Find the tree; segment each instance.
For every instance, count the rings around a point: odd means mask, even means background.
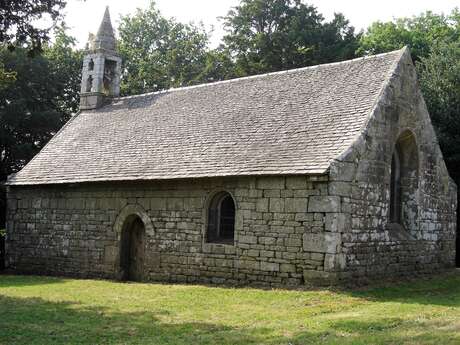
[[[12,44],[18,46],[25,44],[31,44],[33,50],[40,50],[43,42],[48,41],[49,37],[48,35],[51,28],[42,29],[34,25],[37,21],[47,15],[54,23],[60,16],[60,12],[65,6],[67,1],[63,0],[4,0],[0,2],[0,43]]]
[[[6,69],[16,71],[16,80],[7,87],[0,90],[0,181],[6,179],[6,176],[22,168],[48,141],[70,117],[72,112],[76,111],[78,104],[78,96],[81,62],[81,52],[73,52],[73,44],[74,40],[66,35],[64,29],[60,28],[56,34],[56,43],[52,45],[46,45],[42,54],[31,57],[27,48],[17,48],[11,51],[4,46],[0,48],[0,61],[4,64]]]
[[[305,4],[300,0],[241,0],[240,5],[232,9],[224,19],[224,23],[227,33],[224,37],[225,45],[235,59],[236,65],[236,73],[241,76],[306,66],[352,58],[357,47],[357,41],[353,28],[342,14],[335,14],[333,21],[324,24],[324,18],[317,11],[315,7]]]
[[[3,63],[0,63],[0,90],[7,87],[13,82],[14,82],[16,77],[16,73],[13,71],[6,71]]]
[[[67,34],[68,28],[63,24],[55,28],[54,37],[54,44],[47,44],[44,48],[43,55],[48,61],[52,67],[53,78],[56,84],[58,89],[56,93],[56,104],[63,114],[63,121],[67,121],[72,113],[76,113],[79,108],[82,64],[84,51],[76,49],[76,39]]]
[[[60,17],[60,12],[65,6],[67,1],[63,0],[2,0],[0,3],[0,45],[9,47],[7,49],[12,49],[26,45],[29,49],[28,54],[33,55],[41,52],[42,44],[49,40],[49,31]],[[15,71],[5,70],[4,65],[0,63],[0,89],[4,88],[14,82],[16,74]],[[37,21],[45,17],[51,19],[52,25],[47,28],[40,28],[36,25]]]
[[[359,52],[361,55],[366,54],[375,54],[400,49],[406,45],[410,47],[413,59],[417,61],[421,58],[429,55],[432,47],[436,42],[440,41],[451,42],[458,41],[460,37],[460,12],[455,8],[450,15],[436,14],[429,12],[410,18],[401,18],[388,22],[376,22],[372,24],[361,38],[359,44]]]
[[[60,115],[56,108],[52,97],[55,93],[53,82],[50,78],[52,74],[50,65],[43,57],[39,56],[32,58],[28,57],[27,51],[22,48],[18,48],[13,51],[3,48],[0,53],[0,57],[8,69],[16,70],[17,78],[14,83],[0,92],[0,151],[1,155],[0,166],[0,180],[4,180],[8,174],[18,170],[41,148],[60,127]]]
[[[422,57],[417,66],[419,74],[421,87],[428,106],[433,124],[436,130],[437,134],[449,171],[456,181],[460,181],[460,69],[460,40],[455,42],[441,42],[431,47],[431,51],[427,57]]]
[[[135,14],[122,17],[119,29],[119,50],[124,60],[121,90],[122,94],[135,94],[189,85],[205,81],[206,76],[213,73],[203,73],[206,69],[207,63],[210,58],[208,50],[208,34],[201,25],[185,24],[178,23],[173,19],[164,18],[156,8],[153,0],[146,10],[138,9]]]
[[[204,69],[197,78],[197,80],[208,82],[210,82],[231,79],[236,77],[235,70],[235,66],[234,62],[231,57],[230,52],[225,47],[221,46],[218,48],[207,52],[205,65]]]

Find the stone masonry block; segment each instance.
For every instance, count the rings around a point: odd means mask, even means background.
[[[351,231],[351,216],[350,214],[340,213],[327,213],[325,219],[325,230],[329,232],[346,232]]]
[[[284,199],[280,198],[270,198],[269,208],[270,212],[284,212]]]
[[[286,177],[286,188],[289,189],[307,189],[307,180],[305,176],[289,176],[291,177]]]
[[[341,271],[345,268],[346,264],[346,259],[344,254],[327,254],[325,255],[324,264],[324,270],[327,271]]]
[[[244,235],[240,235],[238,238],[238,242],[241,243],[252,244],[256,244],[257,242],[257,238],[256,236]]]
[[[252,270],[259,270],[260,266],[259,265],[259,261],[251,260],[241,260],[239,263],[239,268],[243,269]]]
[[[257,184],[256,184],[258,189],[284,189],[285,187],[285,178],[283,177],[262,177],[257,179]]]
[[[268,212],[269,206],[269,199],[267,198],[258,198],[256,202],[256,211],[261,212]]]
[[[274,272],[278,272],[280,269],[279,264],[277,263],[262,261],[260,263],[260,270],[265,271]]]
[[[286,198],[285,201],[285,212],[294,213],[305,213],[307,212],[308,200],[307,198]]]
[[[292,273],[296,272],[296,266],[292,264],[280,264],[280,272],[287,273]]]
[[[183,210],[184,204],[183,199],[181,198],[168,198],[166,203],[167,209],[167,210],[178,211]]]
[[[352,162],[343,162],[335,161],[331,164],[330,171],[331,180],[338,181],[343,181],[350,182],[354,180],[356,176],[356,172],[357,168],[356,164]]]
[[[272,245],[276,244],[277,240],[277,238],[273,237],[259,237],[259,243],[265,245]]]
[[[151,201],[151,209],[154,210],[166,210],[166,199],[164,198],[152,198]]]
[[[41,208],[41,200],[40,198],[36,198],[32,200],[32,207],[37,209],[40,208]]]
[[[265,189],[267,190],[263,190],[263,196],[266,198],[277,198],[281,197],[281,191],[278,189]]]
[[[106,246],[104,252],[104,262],[107,264],[111,264],[115,263],[117,258],[118,252],[118,248],[114,246]]]
[[[16,210],[17,208],[17,201],[18,200],[14,199],[11,198],[7,200],[7,206],[8,210]]]
[[[305,283],[309,283],[321,286],[325,286],[337,284],[338,276],[337,274],[333,272],[329,272],[314,270],[304,270],[303,275]]]
[[[340,212],[341,201],[339,196],[311,196],[309,199],[308,208],[308,212],[322,212],[326,213],[331,212]]]
[[[339,249],[341,245],[341,235],[338,233],[324,232],[319,233],[307,233],[303,235],[303,248],[305,252],[322,253],[336,253]]]
[[[335,181],[331,181],[328,185],[328,191],[330,195],[345,196],[350,196],[351,194],[351,184],[348,182]]]
[[[150,199],[148,198],[138,198],[137,203],[142,206],[144,210],[149,210],[150,208]]]
[[[302,245],[302,241],[301,239],[293,238],[286,238],[284,241],[285,246],[297,247],[301,247]]]

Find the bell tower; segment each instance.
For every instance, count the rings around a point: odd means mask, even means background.
[[[111,21],[108,6],[106,8],[103,19],[96,36],[90,34],[87,51],[83,61],[82,80],[80,98],[80,109],[95,109],[100,107],[109,102],[111,97],[118,97],[120,92],[121,58],[116,51],[116,41]]]

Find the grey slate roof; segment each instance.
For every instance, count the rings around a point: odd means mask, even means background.
[[[349,148],[363,129],[387,81],[394,71],[403,50],[366,58],[202,85],[116,99],[109,105],[94,111],[83,111],[72,119],[27,166],[8,180],[11,185],[69,183],[96,181],[145,180],[226,176],[299,174],[325,174],[331,161]]]

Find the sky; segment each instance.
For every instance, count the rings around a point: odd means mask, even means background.
[[[323,16],[329,21],[333,16],[334,12],[342,12],[352,25],[359,30],[366,29],[374,20],[387,21],[397,17],[417,15],[428,10],[438,13],[449,13],[454,7],[460,7],[460,0],[387,0],[383,1],[365,0],[306,0],[308,4],[314,5]],[[96,33],[104,12],[105,6],[109,6],[113,24],[116,29],[118,25],[120,16],[134,13],[137,8],[144,8],[148,6],[149,0],[70,0],[65,10],[65,21],[71,29],[70,33],[77,38],[79,47],[83,47],[87,40],[89,32]],[[235,6],[240,2],[237,0],[156,0],[157,7],[164,16],[173,17],[182,22],[203,22],[208,30],[214,28],[211,38],[211,46],[217,46],[224,33],[222,26],[222,22],[216,19],[220,16],[225,16],[230,8]]]

